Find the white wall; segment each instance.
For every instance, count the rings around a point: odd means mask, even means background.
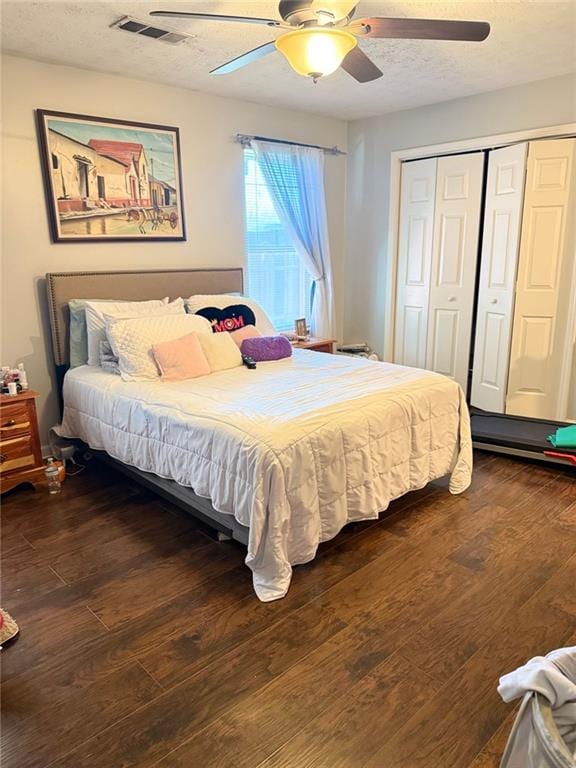
[[[344,307],[344,337],[347,342],[367,341],[382,355],[387,315],[385,301],[386,290],[385,279],[388,258],[387,247],[390,169],[390,152],[397,150],[576,121],[576,75],[567,75],[498,91],[354,122],[349,125],[348,144],[348,217]]]
[[[3,203],[2,248],[2,365],[25,362],[32,388],[41,392],[39,404],[42,435],[58,418],[48,326],[43,276],[50,271],[216,267],[244,265],[242,148],[230,140],[237,131],[346,148],[347,125],[343,121],[197,93],[136,80],[5,56],[2,62],[3,155],[2,191]],[[33,109],[42,108],[171,125],[180,127],[184,197],[188,241],[171,243],[50,244]],[[345,250],[345,203],[346,169],[343,157],[326,157],[326,185],[330,234],[334,265],[339,336],[342,328],[342,290]]]
[[[385,323],[385,283],[390,154],[393,150],[574,121],[576,117],[576,76],[560,77],[481,95],[350,123],[312,115],[233,100],[135,80],[6,56],[2,60],[3,157],[2,188],[2,364],[26,363],[32,386],[42,393],[40,404],[42,434],[58,419],[42,276],[48,271],[237,266],[244,263],[242,149],[230,140],[235,132],[256,133],[345,148],[348,134],[348,176],[344,158],[327,157],[327,197],[331,243],[335,269],[338,335],[349,341],[366,340],[382,353]],[[50,244],[34,118],[36,107],[176,125],[181,131],[184,191],[188,240],[182,243]]]

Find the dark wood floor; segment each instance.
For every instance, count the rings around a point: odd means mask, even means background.
[[[576,484],[574,475],[483,453],[477,456],[473,487],[464,495],[452,498],[441,482],[397,501],[380,522],[352,525],[324,547],[314,563],[296,569],[287,599],[263,605],[254,596],[240,545],[214,542],[187,517],[93,461],[83,475],[68,480],[60,497],[24,489],[5,496],[3,507],[3,604],[22,626],[19,640],[3,651],[3,768],[120,768],[125,766],[175,768],[495,768],[513,719],[513,707],[502,704],[496,693],[497,678],[533,655],[576,642]]]

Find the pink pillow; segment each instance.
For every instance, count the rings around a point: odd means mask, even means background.
[[[210,373],[211,369],[205,354],[201,346],[196,333],[191,333],[179,338],[159,343],[152,346],[153,355],[160,371],[161,378],[168,381],[176,381],[199,377]]]
[[[242,344],[245,339],[253,338],[262,336],[259,330],[253,325],[247,325],[229,333],[230,335],[239,348]]]

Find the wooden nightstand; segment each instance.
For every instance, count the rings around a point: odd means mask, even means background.
[[[0,395],[0,494],[24,483],[37,484],[44,481],[44,466],[42,460],[35,401],[39,393],[29,390],[14,396]]]
[[[298,341],[293,343],[294,348],[307,349],[327,353],[333,353],[333,347],[337,340],[335,339],[326,339],[315,337],[310,337],[305,341]]]

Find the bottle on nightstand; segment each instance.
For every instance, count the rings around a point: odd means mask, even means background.
[[[27,374],[24,368],[24,364],[19,362],[18,366],[19,374],[19,382],[21,386],[22,391],[27,391],[29,387],[28,383]]]

